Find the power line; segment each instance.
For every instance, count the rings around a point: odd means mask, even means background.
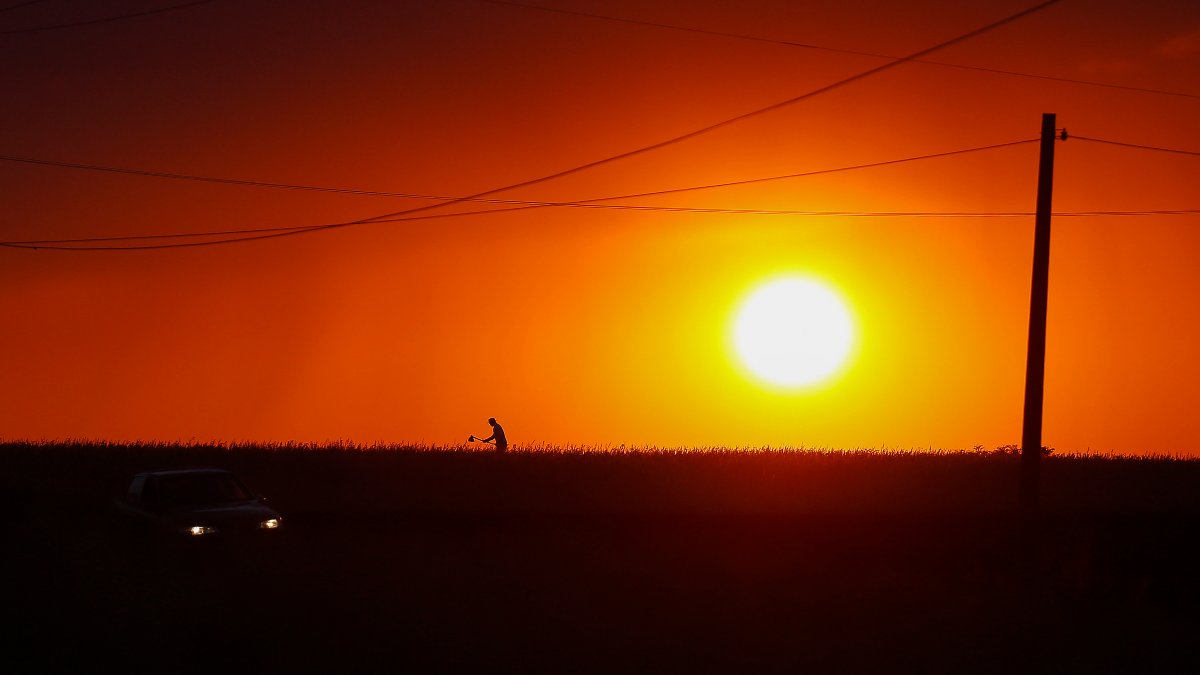
[[[622,210],[668,210],[690,212],[718,212],[696,207],[663,207],[600,203],[614,200],[676,193],[857,170],[960,155],[1031,143],[1038,139],[1023,140],[854,165],[789,174],[704,185],[562,202],[479,198],[470,201],[517,206],[512,208],[441,214],[436,217],[485,214],[516,210],[553,207],[615,209]],[[144,169],[117,167],[0,155],[0,160],[47,166],[161,178],[269,188],[439,200],[459,199],[452,197],[258,181],[173,173]],[[36,240],[5,242],[11,244],[72,243],[178,238],[299,231],[321,226],[295,226],[289,227],[147,235]],[[726,209],[719,212],[779,215],[812,215],[810,211],[767,212],[759,209]],[[423,219],[417,215],[413,217],[371,221],[380,223]]]
[[[344,226],[494,214],[511,211],[552,207],[624,210],[655,212],[777,216],[876,218],[1011,218],[1033,216],[1032,212],[862,211],[773,210],[763,209],[687,207],[594,203],[608,200],[707,188],[873,167],[974,152],[1026,143],[1031,141],[1017,141],[1006,143],[838,168],[735,182],[567,202],[555,202],[524,200],[476,199],[480,202],[517,205],[509,208],[438,214],[414,215],[369,221],[360,220],[318,225],[164,234],[0,242],[4,246],[19,248],[43,248],[53,250],[146,250],[206,246],[277,237]],[[294,186],[285,184],[168,174],[137,169],[115,169],[124,173],[264,186],[411,197],[409,193],[388,193],[313,186]],[[1157,210],[1127,210],[1067,211],[1054,213],[1059,217],[1113,217],[1198,215],[1200,209],[1161,209]],[[223,240],[152,245],[86,247],[58,245],[64,244],[189,238],[247,234]],[[98,168],[93,166],[35,160],[33,163],[68,166],[74,168]],[[417,195],[428,199],[460,199],[439,196]]]
[[[195,238],[209,236],[272,232],[305,229],[312,226],[294,226],[286,227],[241,229],[218,231],[207,231],[187,233],[169,233],[145,235],[122,235],[118,236],[28,240],[0,242],[0,245],[7,246],[43,244],[92,243],[115,241],[126,241]],[[448,217],[457,214],[439,214]]]
[[[824,46],[815,44],[721,31],[695,28],[673,24],[550,7],[508,0],[473,0],[478,2],[612,22],[644,26],[676,31],[771,44],[850,55],[887,59],[900,58],[893,55]],[[909,59],[914,62],[928,65],[1020,77],[1121,90],[1188,98],[1200,99],[1200,95],[1175,91],[1072,78],[1053,76],[927,59]]]
[[[710,189],[736,186],[828,174],[861,169],[874,168],[909,162],[960,155],[1038,142],[1039,138],[1022,140],[910,157],[841,167],[750,179],[744,179],[713,184],[667,189],[585,200],[580,200],[584,203],[655,196]]]
[[[176,173],[146,169],[69,162],[16,156],[0,155],[0,161],[100,172],[230,185],[347,194],[365,196],[376,196],[418,199],[443,200],[455,199],[454,197],[438,196],[360,189],[284,183]],[[489,201],[480,199],[472,201]]]
[[[229,185],[356,195],[444,201],[475,202],[512,205],[549,206],[579,204],[671,194],[791,179],[886,166],[973,153],[1037,142],[1038,138],[1022,140],[853,165],[795,173],[730,181],[719,183],[691,186],[565,202],[555,202],[509,199],[460,197],[299,184],[295,184],[176,173],[146,169],[89,164],[14,156],[0,155],[0,161],[109,173]]]
[[[179,10],[213,2],[217,0],[191,0],[193,1],[153,9],[94,19],[35,27],[0,31],[0,35],[9,35],[39,32],[61,29],[87,26],[118,21]]]
[[[189,233],[171,233],[144,235],[128,235],[66,239],[49,239],[0,242],[0,246],[11,246],[28,245],[27,248],[42,248],[33,244],[83,243],[94,242],[172,239],[261,233],[284,232],[296,230],[308,230],[326,226],[324,225],[306,225],[304,226],[293,226],[193,232]],[[426,214],[377,222],[381,223],[418,221],[500,213],[509,211],[542,208],[538,206],[521,206],[512,208],[430,214]]]
[[[781,216],[872,218],[907,218],[916,217],[939,218],[1004,218],[1031,217],[1036,214],[1032,211],[1005,211],[983,212],[953,211],[835,211],[789,210],[648,206],[621,205],[618,209],[625,210],[684,213]],[[1200,209],[1160,209],[1156,210],[1099,210],[1054,212],[1054,217],[1120,217],[1166,215],[1200,215]],[[600,205],[572,203],[548,204],[544,206],[566,206],[588,208],[606,208]],[[443,214],[453,216],[497,213],[509,209]],[[375,223],[406,222],[410,218],[399,218],[392,220],[380,220]]]
[[[26,0],[26,1],[13,4],[8,6],[0,7],[0,12],[6,12],[27,6],[43,2],[46,0]]]
[[[194,243],[188,245],[217,245],[284,237],[368,223],[442,207],[545,182],[679,143],[756,116],[780,109],[831,91],[950,46],[955,45],[1059,3],[1062,0],[1046,0],[1038,4],[894,61],[867,70],[797,96],[761,108],[728,118],[665,140],[536,178],[484,191],[459,199],[371,217],[351,222],[329,224],[303,229],[250,235],[245,237]],[[185,244],[160,245],[164,248],[181,247]]]
[[[367,222],[415,212],[438,208],[456,203],[546,182],[673,145],[748,119],[780,109],[834,90],[934,52],[970,39],[1059,3],[1062,0],[1046,0],[1036,5],[930,47],[920,50],[900,59],[861,72],[791,98],[719,121],[697,129],[651,144],[596,160],[550,174],[470,195],[464,199],[397,212],[385,214],[362,220]]]
[[[210,241],[128,246],[66,246],[62,244],[116,242],[255,233],[275,233],[279,236],[292,232],[328,227],[319,225],[170,234],[12,241],[0,242],[3,247],[31,249],[91,251],[123,251],[197,247],[245,241],[249,238],[238,238]],[[1013,211],[975,212],[953,211],[819,211],[704,208],[683,207],[623,206],[623,209],[645,211],[737,215],[795,216],[819,218],[911,218],[978,219],[1027,218],[1036,215],[1031,211]],[[1200,209],[1160,209],[1156,210],[1104,210],[1055,212],[1052,216],[1070,218],[1173,216],[1200,216]],[[510,210],[509,209],[456,213],[431,214],[378,221],[384,223],[491,214]],[[563,203],[546,206],[588,206]]]
[[[411,221],[502,213],[510,211],[545,208],[574,208],[705,214],[875,218],[1007,218],[1032,216],[1033,212],[842,211],[782,210],[617,204],[604,204],[599,202],[693,191],[878,167],[984,151],[1030,143],[1038,139],[1023,140],[827,169],[711,184],[563,202],[486,198],[466,198],[279,183],[171,173],[142,169],[115,167],[6,156],[0,156],[0,160],[59,167],[174,179],[273,188],[435,200],[469,201],[512,206],[508,208],[345,222],[319,225],[122,236],[31,240],[0,242],[0,246],[57,250],[136,250],[207,246],[354,225]],[[1198,209],[1122,210],[1056,212],[1056,217],[1113,217],[1200,214]],[[230,239],[157,245],[87,247],[59,245],[71,244],[191,238],[238,235]],[[1073,135],[1075,139],[1141,149],[1189,155],[1200,155],[1196,152]],[[266,235],[246,237],[240,235]]]
[[[1083,136],[1073,135],[1070,138],[1077,140],[1122,147],[1176,154],[1191,156],[1200,156],[1200,152],[1181,149],[1155,146]]]

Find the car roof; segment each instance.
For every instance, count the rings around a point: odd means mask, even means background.
[[[213,474],[228,475],[233,473],[227,470],[213,467],[192,467],[188,468],[179,468],[145,471],[135,475],[140,476],[169,477],[176,476]]]

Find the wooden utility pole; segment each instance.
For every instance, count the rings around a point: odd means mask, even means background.
[[[1056,138],[1056,114],[1044,113],[1042,119],[1042,125],[1035,225],[1034,249],[1023,426],[1022,438],[1020,499],[1023,511],[1028,514],[1036,513],[1039,506],[1039,495],[1042,421],[1043,415],[1045,355],[1052,201],[1054,146]]]

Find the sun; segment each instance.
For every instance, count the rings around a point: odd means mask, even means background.
[[[788,276],[767,282],[755,288],[741,304],[734,321],[733,340],[737,355],[748,370],[764,382],[788,388],[799,388],[819,384],[836,374],[846,362],[854,345],[854,326],[850,311],[840,296],[826,284],[808,277]]]

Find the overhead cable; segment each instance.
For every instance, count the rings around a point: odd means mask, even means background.
[[[1070,139],[1115,146],[1152,151],[1191,156],[1200,156],[1200,151],[1195,151],[1173,148],[1161,147],[1135,143],[1118,141],[1084,136],[1072,135]]]
[[[960,43],[1057,4],[1062,0],[1046,0],[1038,4],[904,57],[839,80],[830,84],[764,107],[728,118],[671,138],[539,177],[480,192],[463,198],[343,223],[333,223],[309,228],[249,235],[244,237],[202,242],[188,242],[187,246],[210,246],[284,237],[358,225],[442,207],[541,183],[582,172],[600,166],[673,145],[713,131],[823,94],[950,46]],[[183,243],[154,245],[163,248],[183,247]]]
[[[0,31],[0,35],[10,35],[40,32],[62,29],[88,26],[119,21],[134,18],[174,11],[210,3],[217,0],[191,0],[193,1],[158,8],[112,16],[72,22]]]
[[[470,199],[489,196],[554,180],[642,154],[658,150],[767,113],[784,108],[805,100],[830,92],[857,81],[885,71],[950,46],[960,43],[1057,4],[1063,0],[1044,0],[1043,2],[904,57],[869,69],[779,102],[730,117],[664,140],[545,175],[473,194],[461,200],[419,207],[405,211],[384,214],[362,220],[367,222],[409,213],[439,208]]]
[[[476,215],[547,207],[652,210],[703,211],[696,207],[662,207],[600,203],[614,200],[684,192],[866,169],[966,154],[1037,142],[1038,138],[1015,141],[848,166],[720,183],[569,201],[543,201],[478,198],[470,201],[516,206],[512,208],[438,214],[433,217]],[[173,173],[139,168],[117,167],[0,155],[0,160],[38,165],[150,177],[257,187],[421,199],[447,200],[458,199],[453,197],[259,181]],[[323,225],[162,234],[3,242],[10,244],[69,243],[200,237],[301,231]],[[378,223],[427,219],[427,215],[372,221]],[[810,211],[771,212],[769,215],[794,215],[815,213]],[[740,209],[731,212],[769,214],[761,209]]]
[[[10,241],[0,242],[0,247],[55,250],[108,251],[152,250],[209,246],[216,244],[246,241],[245,237],[211,241],[183,242],[129,246],[69,246],[68,244],[119,242],[266,232],[285,233],[289,231],[311,229],[315,226],[296,226],[290,227],[148,235]],[[1029,218],[1036,214],[1031,211],[1008,211],[980,212],[955,211],[825,211],[779,210],[666,207],[632,207],[632,210],[737,215],[796,216],[816,218],[893,218],[984,219]],[[1054,217],[1077,218],[1171,216],[1199,216],[1200,209],[1157,209],[1153,210],[1113,210],[1063,211],[1052,213]],[[381,222],[398,222],[475,215],[495,214],[501,211],[492,210],[457,213],[430,214],[398,218]]]
[[[506,0],[472,0],[472,1],[626,24],[637,25],[690,33],[786,46],[827,52],[886,59],[896,59],[896,56],[872,52],[831,47],[822,45],[722,31],[696,28],[661,22],[628,18]],[[1200,99],[1200,95],[1176,91],[1038,74],[928,59],[909,59],[915,63],[943,67],[1090,86],[1145,93]]]
[[[253,187],[425,200],[548,206],[598,202],[697,191],[798,178],[872,168],[973,153],[1036,142],[1040,139],[1022,140],[853,165],[794,173],[729,181],[719,183],[690,186],[564,202],[449,196],[286,183],[175,173],[148,169],[100,165],[5,155],[0,155],[0,161],[147,177]]]
[[[0,12],[6,12],[27,6],[43,2],[46,0],[27,0],[2,7],[0,7]]]
[[[718,183],[627,194],[616,196],[579,200],[584,203],[655,196],[752,184],[836,173],[869,168],[875,168],[909,162],[960,155],[1038,142],[1041,139],[1028,139],[949,151],[855,165],[772,176],[759,178],[743,179]]]

